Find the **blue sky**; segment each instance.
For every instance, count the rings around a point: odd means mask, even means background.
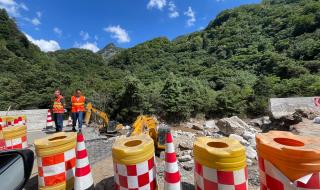
[[[10,16],[15,18],[20,29],[28,36],[29,40],[38,45],[44,51],[50,51],[75,47],[85,48],[94,51],[102,48],[109,43],[114,43],[118,46],[126,48],[131,47],[139,43],[161,36],[165,36],[172,40],[178,36],[196,31],[204,28],[217,14],[223,10],[235,7],[244,4],[259,3],[261,0],[103,0],[31,0],[27,1],[17,0],[0,0],[0,8],[5,8],[9,12]]]

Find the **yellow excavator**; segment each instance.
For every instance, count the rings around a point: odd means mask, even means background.
[[[128,135],[129,136],[134,136],[139,135],[144,133],[147,134],[154,140],[155,146],[158,150],[164,150],[165,148],[165,136],[166,134],[169,130],[169,128],[164,126],[160,126],[156,118],[151,116],[145,115],[140,115],[140,117],[139,115],[134,123],[133,123],[131,131]]]
[[[97,109],[93,107],[92,103],[88,103],[86,107],[86,112],[84,121],[88,127],[89,123],[92,113],[94,113],[100,117],[103,121],[103,126],[106,127],[107,131],[107,133],[115,133],[124,127],[123,126],[123,125],[119,123],[114,121],[110,121],[108,115],[104,112]]]
[[[151,116],[145,115],[139,115],[133,124],[131,129],[127,136],[134,136],[142,134],[147,134],[154,140],[155,146],[157,149],[164,150],[165,148],[165,136],[166,134],[169,130],[169,128],[165,126],[160,126],[156,118]],[[94,113],[100,117],[103,121],[103,126],[107,128],[107,133],[115,133],[123,128],[123,125],[119,123],[114,121],[110,121],[108,116],[106,113],[99,110],[93,107],[92,103],[88,103],[86,107],[86,111],[85,118],[84,120],[87,125],[88,126],[91,116],[92,113]]]

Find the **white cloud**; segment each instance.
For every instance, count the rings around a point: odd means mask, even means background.
[[[99,40],[99,39],[98,35],[95,35],[94,38],[95,40]]]
[[[192,9],[190,5],[188,8],[188,10],[183,14],[186,15],[188,17],[189,17],[187,21],[187,26],[193,26],[196,20],[195,13]]]
[[[47,40],[41,39],[37,40],[31,37],[30,35],[26,34],[25,34],[29,41],[30,41],[34,44],[38,46],[42,51],[46,52],[59,50],[60,48],[60,46],[58,42],[53,40]]]
[[[83,43],[85,44],[80,44],[76,42],[74,46],[78,48],[90,50],[94,52],[100,51],[99,50],[98,46],[97,48],[97,43],[95,42],[91,43],[89,42]]]
[[[20,3],[20,6],[23,10],[28,11],[29,9],[24,3]]]
[[[21,16],[20,15],[20,11],[21,9],[25,11],[28,11],[29,10],[27,6],[23,3],[18,3],[13,0],[0,0],[0,8],[4,9],[8,12],[10,16],[17,17]]]
[[[125,29],[121,28],[120,25],[116,25],[118,26],[110,26],[106,28],[104,28],[104,31],[111,33],[111,37],[118,40],[116,41],[119,43],[127,43],[131,41],[130,37]]]
[[[39,19],[37,18],[33,18],[31,21],[32,24],[36,26],[40,25],[41,23]]]
[[[174,18],[179,17],[179,13],[176,8],[176,4],[175,6],[174,2],[170,1],[168,5],[169,9],[168,7],[169,11],[169,16],[170,18]]]
[[[42,16],[42,12],[38,11],[37,10],[36,14],[38,18],[41,18]]]
[[[162,8],[166,6],[166,0],[150,0],[147,5],[148,10],[149,9],[156,8],[160,10],[162,10]]]
[[[89,33],[84,31],[80,31],[80,35],[84,41],[88,40],[90,37]]]
[[[56,27],[53,28],[54,33],[55,33],[59,36],[61,36],[63,32],[62,31],[60,28]]]

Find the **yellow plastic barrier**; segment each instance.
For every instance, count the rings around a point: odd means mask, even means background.
[[[3,128],[2,132],[5,145],[5,148],[8,149],[21,149],[26,148],[28,147],[27,140],[27,130],[26,126],[13,126],[15,127],[11,127]]]
[[[272,131],[262,134],[256,135],[257,149],[259,157],[260,179],[262,189],[263,188],[269,188],[276,185],[278,187],[291,188],[298,189],[296,188],[311,189],[320,189],[319,174],[320,176],[320,139],[313,137],[307,137],[295,135],[289,132],[277,131]]]
[[[135,136],[124,138],[117,139],[113,145],[112,149],[112,153],[114,164],[114,173],[116,189],[127,188],[131,189],[144,187],[147,189],[153,190],[157,189],[155,160],[154,155],[155,153],[153,140],[147,135],[143,134],[144,135]],[[128,178],[128,176],[136,176],[134,177]]]
[[[71,133],[59,132],[44,138],[35,140],[34,144],[35,144],[37,159],[38,167],[38,171],[39,189],[44,190],[69,190],[73,189],[74,183],[74,174],[76,159],[75,153],[76,141],[77,133]]]
[[[247,173],[245,148],[236,140],[228,138],[218,138],[218,139],[206,137],[198,137],[194,143],[195,174],[195,183],[196,189],[207,190],[224,188],[231,189],[247,189],[247,183],[248,177]]]

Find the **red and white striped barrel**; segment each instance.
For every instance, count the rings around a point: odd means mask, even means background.
[[[139,190],[154,190],[157,188],[156,175],[156,169],[154,156],[148,160],[134,165],[125,165],[114,162],[114,174],[115,184],[116,190],[128,190],[132,189]]]
[[[320,189],[320,172],[310,173],[309,175],[301,177],[301,178],[293,182],[292,182],[280,171],[272,164],[268,161],[264,159],[261,157],[259,157],[259,166],[260,180],[260,184],[261,190],[267,190],[271,189],[282,190],[311,190]]]
[[[212,189],[222,190],[226,189],[227,190],[235,190],[233,189],[240,190],[247,190],[248,186],[247,181],[248,183],[248,174],[247,167],[243,168],[239,170],[231,171],[220,171],[213,168],[210,168],[202,165],[197,162],[195,162],[195,178],[196,190],[214,190]]]

